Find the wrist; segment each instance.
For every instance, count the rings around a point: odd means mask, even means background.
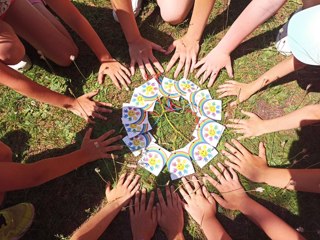
[[[137,42],[141,41],[142,37],[140,33],[136,35],[127,39],[127,42],[129,45],[134,44]]]
[[[98,57],[98,58],[100,62],[100,63],[109,62],[111,61],[109,60],[113,60],[113,58],[109,53],[107,54],[108,53],[101,55],[103,56]]]
[[[237,209],[239,211],[245,215],[248,215],[252,209],[254,209],[252,204],[256,203],[246,194],[246,196],[240,199],[239,200],[239,205]]]

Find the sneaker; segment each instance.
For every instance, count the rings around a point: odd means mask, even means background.
[[[7,65],[11,68],[17,71],[22,72],[29,70],[32,66],[32,64],[30,59],[26,54],[23,59],[18,63],[14,65]]]
[[[133,12],[135,17],[137,17],[139,14],[141,10],[142,1],[144,0],[131,0]],[[116,22],[119,22],[118,18],[114,10],[113,11],[113,17]]]
[[[15,240],[20,239],[29,228],[31,225],[33,221],[34,215],[34,208],[32,204],[30,203],[21,203],[14,206],[4,209],[0,211],[0,239],[3,240]]]

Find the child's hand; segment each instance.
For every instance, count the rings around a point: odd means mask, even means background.
[[[182,231],[183,231],[184,222],[182,205],[181,200],[178,195],[174,190],[174,188],[172,185],[169,189],[169,186],[166,186],[166,196],[167,204],[165,201],[160,190],[161,189],[157,189],[157,193],[159,201],[157,204],[157,219],[158,223],[161,228],[165,233],[168,239],[171,240],[176,239],[174,240],[184,239]]]
[[[197,73],[195,77],[198,78],[203,74],[203,76],[200,82],[200,85],[204,83],[208,77],[210,77],[209,84],[208,82],[208,87],[212,86],[217,76],[222,68],[225,67],[230,78],[234,77],[233,76],[232,64],[231,63],[230,55],[221,50],[216,47],[212,50],[211,50],[209,54],[198,62],[195,66],[196,69],[202,65],[200,69]]]
[[[131,197],[139,190],[140,186],[139,182],[140,176],[133,173],[132,173],[127,176],[127,174],[126,173],[121,175],[116,186],[116,187],[111,190],[110,184],[111,183],[107,184],[106,193],[107,204],[116,203],[117,203],[117,205],[122,207],[127,205]]]
[[[138,64],[141,73],[144,80],[147,80],[147,74],[145,69],[146,67],[148,71],[152,76],[156,74],[156,73],[153,68],[152,63],[161,73],[164,71],[161,65],[158,60],[154,57],[152,50],[156,50],[164,53],[165,51],[162,47],[144,38],[140,37],[134,41],[129,43],[129,51],[131,59],[130,67],[131,75],[133,76],[135,72],[135,65]]]
[[[230,106],[235,106],[239,103],[243,102],[252,96],[255,92],[254,83],[248,83],[248,84],[235,81],[231,80],[227,80],[225,84],[220,85],[218,88],[217,93],[221,93],[222,94],[218,97],[221,98],[228,96],[237,96],[237,100],[230,103]]]
[[[197,179],[194,175],[192,178],[193,188],[185,178],[182,178],[184,188],[180,187],[179,190],[181,194],[186,202],[184,205],[185,210],[189,213],[194,220],[201,226],[209,219],[215,218],[216,210],[216,205],[215,201],[211,195],[207,190],[205,186],[201,187]]]
[[[104,108],[106,107],[110,107],[113,105],[111,104],[92,100],[93,97],[97,95],[99,91],[97,90],[96,90],[81,96],[76,99],[74,99],[73,106],[67,107],[66,108],[73,112],[75,114],[83,118],[88,122],[90,123],[94,123],[94,118],[98,118],[103,120],[107,120],[107,117],[104,116],[99,113],[110,113],[113,111],[110,109]]]
[[[115,151],[123,149],[123,145],[111,145],[123,138],[121,137],[123,136],[119,135],[111,138],[109,138],[114,132],[115,134],[115,130],[111,130],[105,133],[96,139],[91,139],[90,137],[92,132],[92,128],[89,128],[86,132],[80,150],[83,151],[83,152],[86,157],[87,155],[91,162],[92,161],[99,159],[106,158],[112,158],[116,159],[118,156],[111,153]]]
[[[193,71],[197,60],[197,56],[199,51],[199,41],[189,38],[185,35],[185,36],[179,39],[174,41],[169,47],[165,54],[170,54],[175,48],[176,50],[170,61],[167,66],[166,71],[167,73],[173,67],[178,59],[180,59],[178,65],[174,74],[174,78],[177,78],[178,75],[184,66],[184,78],[187,78],[189,73]]]
[[[242,136],[238,138],[238,140],[250,137],[260,136],[261,135],[268,132],[268,128],[267,130],[264,125],[265,121],[263,120],[255,114],[250,112],[247,112],[242,110],[241,112],[245,115],[249,117],[249,119],[230,119],[228,120],[234,124],[227,124],[226,126],[229,128],[233,128],[235,133],[243,134]]]
[[[236,173],[233,169],[230,169],[230,173],[222,164],[218,163],[218,165],[222,173],[221,173],[214,167],[210,164],[210,168],[213,173],[217,177],[218,181],[214,180],[213,178],[208,175],[205,176],[203,180],[207,181],[213,185],[220,193],[222,197],[214,193],[211,193],[214,198],[222,207],[233,210],[240,210],[241,206],[245,205],[247,200],[250,199],[244,190],[239,181],[238,177]]]
[[[146,209],[146,189],[142,189],[141,200],[140,199],[140,191],[136,192],[134,207],[133,206],[133,200],[130,201],[130,220],[133,238],[133,240],[147,240],[151,239],[154,234],[155,230],[157,226],[156,207],[153,206],[154,200],[154,192],[151,192],[150,198]]]
[[[242,145],[236,140],[231,140],[235,147],[227,143],[225,145],[228,151],[222,151],[222,154],[227,157],[229,161],[225,160],[225,164],[230,167],[237,171],[250,180],[256,182],[263,182],[264,177],[263,177],[269,168],[267,164],[266,154],[266,150],[262,142],[260,142],[259,147],[259,156],[254,155],[250,152]]]
[[[127,85],[131,83],[130,78],[130,74],[129,70],[114,59],[112,59],[109,61],[103,62],[100,67],[98,76],[98,80],[99,84],[103,84],[105,75],[108,75],[111,79],[115,86],[119,89],[121,89],[121,86],[125,88],[128,92],[129,89]]]

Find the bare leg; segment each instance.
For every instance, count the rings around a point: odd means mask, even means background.
[[[194,0],[181,0],[177,1],[167,0],[157,0],[157,2],[160,8],[161,17],[162,17],[164,21],[169,23],[173,25],[176,25],[184,21],[186,17],[190,11],[194,3]]]
[[[11,162],[12,160],[12,152],[9,146],[8,146],[2,142],[0,140],[0,163],[3,162]],[[6,192],[0,192],[0,205],[1,205],[4,199],[5,193]]]
[[[25,54],[25,50],[23,45],[15,33],[11,26],[4,22],[0,20],[0,61],[7,65],[11,65],[16,64],[21,61]]]
[[[67,37],[63,34],[45,17],[34,7],[26,0],[15,0],[7,12],[4,21],[8,22],[12,26],[16,33],[27,41],[35,48],[41,51],[43,55],[51,60],[57,64],[61,66],[67,66],[71,64],[70,56],[72,55],[76,57],[78,54],[78,50],[74,42]]]

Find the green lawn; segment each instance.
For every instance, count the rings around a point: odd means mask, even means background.
[[[104,197],[104,183],[95,172],[95,168],[100,168],[102,177],[115,183],[120,172],[128,170],[127,163],[134,163],[140,158],[135,158],[128,150],[124,150],[116,163],[111,160],[100,160],[82,167],[60,178],[38,187],[27,190],[11,192],[7,195],[5,206],[10,206],[20,202],[32,202],[36,208],[35,222],[23,239],[34,240],[65,239],[98,208]],[[15,155],[15,161],[28,163],[63,154],[79,148],[86,126],[84,121],[71,113],[26,98],[1,85],[0,90],[0,139],[13,148]],[[98,61],[82,40],[73,35],[80,49],[80,56],[76,61],[87,79],[85,82],[75,67],[61,68],[52,64],[55,73],[37,56],[36,51],[29,47],[28,52],[34,64],[33,68],[25,74],[33,80],[51,89],[69,95],[68,87],[78,96],[98,88],[100,92],[96,99],[113,103],[114,113],[110,116],[108,122],[97,122],[93,134],[97,136],[109,129],[114,128],[119,132],[123,131],[120,119],[122,103],[130,101],[132,90],[144,82],[138,72],[132,79],[130,93],[119,91],[113,86],[109,78],[102,87],[97,82]],[[312,69],[287,76],[278,84],[272,85],[235,109],[230,109],[227,104],[235,98],[223,98],[224,112],[231,116],[243,117],[240,113],[241,109],[252,111],[264,118],[279,116],[302,106],[319,102],[319,84],[313,81],[311,91],[306,96],[306,87],[311,80],[319,80],[319,69]],[[257,30],[233,53],[235,80],[246,82],[253,80],[284,58],[276,52],[274,42],[278,29],[299,6],[299,2],[290,0],[277,15],[265,23]],[[247,190],[261,186],[266,190],[262,193],[252,192],[251,196],[282,218],[295,228],[303,227],[306,239],[320,239],[320,199],[318,194],[298,193],[249,182],[244,178],[240,179]],[[300,168],[315,167],[319,160],[319,127],[314,126],[301,129],[265,135],[260,137],[241,141],[247,148],[256,153],[259,141],[265,142],[268,150],[268,162],[270,166]],[[76,0],[75,4],[88,19],[101,37],[113,56],[126,66],[130,62],[127,45],[119,25],[113,21],[110,3],[102,0]],[[249,1],[232,1],[228,9],[226,1],[218,0],[205,30],[199,58],[205,56],[218,42]],[[185,33],[188,26],[188,21],[176,27],[172,27],[162,21],[155,1],[149,1],[144,4],[143,11],[138,20],[142,35],[167,48],[172,41]],[[233,239],[268,239],[263,232],[242,215],[237,212],[226,210],[218,207],[218,217]],[[165,119],[152,116],[151,122],[158,121],[152,133],[161,145],[169,150],[179,149],[188,142],[176,134]],[[131,234],[128,211],[123,211],[116,219],[105,233],[103,239],[131,239]],[[194,117],[185,111],[177,113],[171,113],[167,116],[179,131],[190,137],[194,127]],[[158,185],[161,189],[169,180],[169,175],[166,170],[157,177],[150,175],[145,169],[138,168],[137,172],[142,176],[142,183],[149,191]],[[195,223],[185,214],[186,223],[185,232],[186,239],[205,239]],[[229,79],[224,69],[210,92],[213,97],[217,97],[216,90],[218,85]],[[237,136],[227,129],[218,147],[219,151],[223,149],[223,143]],[[159,60],[165,67],[171,57],[155,53]],[[201,169],[196,167],[197,177],[209,172],[208,167]],[[165,239],[164,234],[158,229],[153,239]],[[224,161],[222,156],[218,155],[211,164]],[[191,80],[198,84],[198,79],[191,75]],[[226,123],[228,117],[223,117],[222,125]],[[165,76],[173,77],[173,70]],[[180,182],[175,180],[174,185],[178,186]]]

